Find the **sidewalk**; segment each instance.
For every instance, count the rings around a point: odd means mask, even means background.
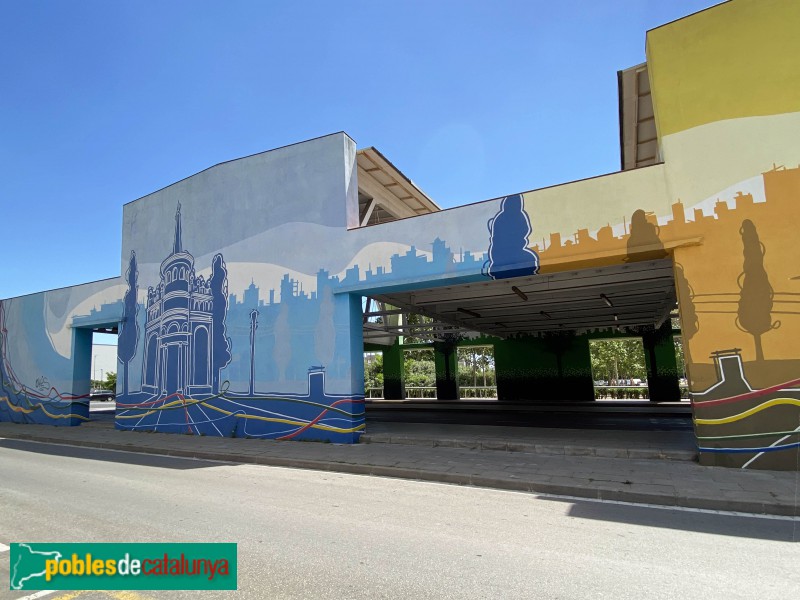
[[[409,443],[367,443],[340,445],[116,431],[109,419],[90,422],[78,427],[54,427],[0,423],[0,438],[26,440],[174,456],[393,477],[599,499],[799,517],[798,472],[757,471],[704,467],[685,459],[636,458],[636,436],[625,437],[629,432],[617,432],[624,442],[614,446],[615,432],[577,431],[587,443],[583,447],[596,449],[592,456],[564,450],[575,446],[576,430],[527,429],[526,436],[540,436],[547,443],[510,448],[520,433],[501,430],[512,429],[483,427],[479,445],[467,439],[475,434],[468,426],[368,423],[373,442],[381,436],[416,439]],[[453,441],[453,445],[434,445],[431,426],[444,431],[437,439]],[[647,432],[646,447],[659,447],[657,432]],[[495,449],[483,440],[506,441],[505,449]],[[604,447],[613,457],[601,455]]]

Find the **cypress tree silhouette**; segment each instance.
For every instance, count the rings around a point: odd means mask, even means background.
[[[128,378],[128,369],[129,363],[136,354],[139,333],[137,320],[138,308],[137,298],[138,284],[138,270],[135,252],[131,251],[129,266],[126,275],[128,287],[123,300],[123,318],[118,338],[118,360],[123,363],[123,395],[127,395],[129,391]]]
[[[499,279],[530,275],[538,273],[539,265],[539,256],[529,248],[529,242],[528,237],[532,230],[528,216],[524,209],[522,195],[517,194],[504,198],[501,202],[500,212],[487,222],[490,234],[489,257],[484,266],[484,274],[494,279]]]
[[[739,329],[753,336],[755,344],[756,361],[764,361],[764,356],[761,338],[763,334],[780,326],[780,321],[771,322],[771,313],[773,305],[774,291],[770,284],[764,265],[765,248],[758,235],[755,225],[750,219],[743,221],[740,230],[740,234],[742,238],[744,259],[743,270],[737,279],[737,283],[740,289],[740,295],[736,325]]]
[[[211,364],[213,381],[212,386],[213,393],[219,393],[220,371],[231,362],[231,342],[227,335],[225,322],[228,305],[227,272],[223,258],[221,254],[216,254],[213,259],[212,266],[212,273],[209,279],[209,283],[212,299],[212,351]]]

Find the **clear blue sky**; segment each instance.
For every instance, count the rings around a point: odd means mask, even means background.
[[[0,4],[0,216],[4,232],[0,299],[119,275],[122,205],[217,163],[344,129],[361,147],[376,146],[444,208],[618,170],[619,157],[616,71],[643,62],[646,30],[717,3],[712,0],[413,1],[317,2],[289,1],[5,0]]]

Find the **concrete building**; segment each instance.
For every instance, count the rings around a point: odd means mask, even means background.
[[[652,400],[675,400],[677,381],[670,318],[678,309],[682,325],[697,441],[702,464],[753,468],[796,469],[800,444],[800,276],[794,237],[800,211],[800,37],[800,4],[786,0],[734,0],[647,32],[647,63],[619,72],[622,171],[442,211],[375,148],[360,149],[344,132],[217,165],[124,206],[121,277],[1,301],[0,419],[75,426],[87,418],[92,330],[119,328],[116,428],[215,435],[356,442],[364,428],[363,350],[384,348],[386,395],[403,393],[396,371],[397,335],[410,329],[392,321],[389,309],[381,328],[364,317],[363,297],[431,317],[426,329],[436,341],[437,381],[444,394],[452,394],[456,340],[467,332],[494,347],[499,397],[532,400],[560,396],[567,400],[593,398],[587,345],[590,338],[635,334],[644,340]]]

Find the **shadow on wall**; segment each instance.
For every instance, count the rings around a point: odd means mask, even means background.
[[[648,215],[643,209],[638,209],[631,216],[630,234],[627,241],[627,255],[624,260],[628,262],[636,260],[642,260],[645,258],[636,255],[647,254],[646,259],[660,259],[669,256],[659,236],[660,230],[657,224],[648,219]],[[651,213],[650,218],[655,220],[655,218]]]
[[[780,327],[780,321],[772,321],[771,313],[773,308],[774,291],[769,282],[768,277],[764,264],[764,258],[766,251],[764,244],[760,241],[757,230],[753,222],[748,219],[743,221],[739,232],[742,239],[744,259],[743,270],[737,279],[737,284],[740,290],[740,296],[738,306],[738,312],[735,322],[738,329],[753,336],[755,345],[756,362],[764,362],[764,355],[761,338],[765,333]]]

